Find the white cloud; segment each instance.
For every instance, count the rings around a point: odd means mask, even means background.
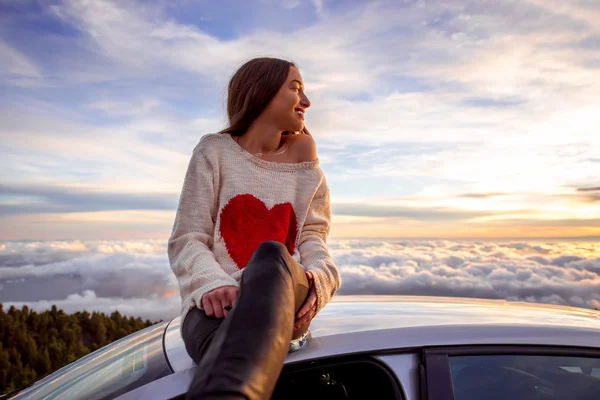
[[[514,300],[557,304],[591,308],[600,305],[600,246],[593,242],[499,242],[432,240],[331,240],[329,246],[344,281],[339,294],[455,296]],[[6,242],[1,245],[0,256],[20,254],[22,262],[11,267],[0,268],[0,299],[6,306],[26,304],[40,310],[55,304],[69,312],[85,309],[107,312],[117,310],[127,315],[164,319],[178,315],[180,303],[177,282],[167,262],[165,244],[160,241],[82,241],[76,242]],[[66,285],[63,294],[57,292],[31,300],[30,288],[35,285],[50,293],[49,285],[62,277],[77,277],[79,283]],[[48,252],[41,260],[45,261],[53,257],[60,258],[61,251],[76,251],[76,258],[35,266],[26,264],[40,259],[40,248]],[[82,253],[78,251],[84,246],[89,250]]]
[[[361,246],[360,250],[354,249],[354,242],[348,242],[345,248],[332,250],[344,280],[340,294],[392,294],[472,297],[493,298],[542,302],[583,307],[595,307],[600,299],[600,261],[598,244],[543,243],[508,243],[429,241],[388,241],[384,247],[377,243],[371,243],[371,247]],[[583,246],[587,251],[578,250],[577,246]]]
[[[341,188],[352,178],[356,189],[374,176],[413,182],[410,187],[398,183],[385,201],[403,197],[406,205],[418,203],[424,207],[533,210],[556,218],[591,219],[600,214],[600,205],[576,205],[553,195],[568,195],[571,188],[595,184],[599,175],[597,128],[600,124],[599,68],[590,67],[590,60],[600,60],[600,50],[580,47],[581,41],[598,33],[599,7],[594,2],[510,1],[382,2],[346,5],[331,13],[322,0],[302,3],[320,12],[315,22],[281,34],[258,28],[229,39],[221,39],[193,25],[177,21],[159,3],[63,0],[50,8],[63,23],[80,30],[84,34],[62,38],[61,46],[69,49],[57,63],[35,64],[23,51],[0,41],[0,51],[8,61],[1,70],[31,79],[43,80],[47,68],[56,68],[51,74],[58,96],[47,102],[35,92],[0,109],[0,155],[5,162],[3,181],[56,184],[105,191],[124,188],[138,193],[148,189],[178,194],[190,152],[202,134],[220,129],[224,122],[221,95],[230,75],[246,59],[263,54],[290,58],[299,62],[313,106],[307,114],[307,124],[318,141],[324,166],[336,176],[330,181],[334,189]],[[374,154],[355,149],[368,142],[381,150],[393,145],[431,144],[410,152]],[[82,89],[90,99],[74,106],[60,101],[63,91],[67,100],[78,85],[93,82],[108,83]],[[459,194],[502,191],[516,196],[482,200],[455,198]],[[353,160],[333,150],[345,144],[355,145]],[[193,110],[183,113],[180,100]]]
[[[67,296],[64,300],[48,301],[43,300],[35,302],[5,302],[3,306],[7,309],[13,306],[20,308],[25,304],[31,309],[38,311],[48,310],[54,305],[68,313],[72,313],[84,311],[93,312],[100,312],[108,314],[118,310],[122,315],[140,317],[145,320],[148,319],[152,321],[164,320],[168,320],[178,315],[180,308],[180,302],[178,298],[174,297],[167,299],[153,297],[145,298],[126,299],[99,297],[92,291],[87,290],[80,294],[74,294]]]

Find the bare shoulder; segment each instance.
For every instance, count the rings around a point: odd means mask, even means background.
[[[316,144],[313,137],[311,135],[301,134],[295,135],[289,135],[287,139],[295,155],[297,162],[301,162],[312,161],[317,159],[317,153]]]

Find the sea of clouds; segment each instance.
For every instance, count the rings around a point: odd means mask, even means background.
[[[330,240],[328,246],[344,281],[339,295],[419,295],[503,299],[566,305],[589,308],[600,308],[600,243],[592,242],[527,241],[374,240]],[[177,281],[170,268],[164,240],[140,240],[136,241],[84,241],[0,242],[0,301],[5,307],[26,305],[37,310],[45,310],[54,304],[70,313],[81,310],[109,312],[117,310],[124,314],[155,320],[165,320],[178,315],[180,304]]]

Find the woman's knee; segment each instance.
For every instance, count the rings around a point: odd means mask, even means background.
[[[262,264],[280,264],[287,259],[286,255],[289,253],[285,245],[279,242],[270,240],[261,243],[254,252],[249,262],[249,264],[257,263]]]
[[[257,248],[254,255],[261,256],[269,256],[276,255],[278,256],[284,254],[288,251],[286,247],[283,243],[276,241],[272,240],[268,240],[261,243]]]
[[[264,275],[281,275],[281,273],[289,273],[289,257],[287,257],[288,251],[284,244],[276,241],[264,241],[258,246],[246,267],[243,275],[247,276],[250,275],[254,276],[259,275],[264,277]]]

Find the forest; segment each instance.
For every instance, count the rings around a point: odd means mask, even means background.
[[[109,315],[96,312],[90,313],[86,311],[68,314],[54,306],[49,310],[39,313],[24,306],[20,309],[11,306],[7,311],[0,303],[0,376],[0,395],[13,392],[28,386],[48,374],[85,355],[116,340],[156,323],[148,320],[123,316],[117,310]]]

